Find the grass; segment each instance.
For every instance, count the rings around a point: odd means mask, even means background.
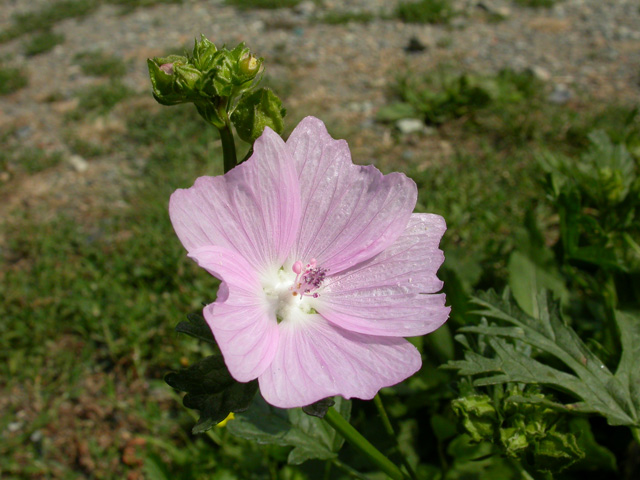
[[[376,15],[370,12],[342,12],[330,11],[317,19],[318,22],[333,25],[339,25],[351,23],[369,23],[376,19]]]
[[[45,31],[50,30],[54,25],[63,20],[71,18],[78,18],[83,17],[93,12],[99,5],[99,1],[95,0],[63,0],[50,3],[40,10],[27,13],[16,14],[12,18],[12,25],[2,32],[0,32],[0,43],[8,41],[21,36],[27,33],[32,33],[40,30]]]
[[[28,78],[26,72],[23,68],[15,67],[0,64],[0,95],[8,95],[28,85]]]
[[[452,6],[449,0],[421,0],[417,2],[400,2],[396,8],[395,15],[402,20],[408,23],[417,23],[444,24],[448,23],[455,14]]]
[[[69,113],[68,118],[74,120],[78,120],[88,115],[98,115],[107,113],[121,101],[133,95],[133,91],[120,81],[116,80],[111,80],[106,83],[87,87],[76,93],[79,100],[77,109]]]
[[[528,7],[541,8],[546,8],[551,7],[558,3],[561,0],[514,0],[515,3]]]
[[[64,35],[53,32],[49,30],[35,33],[23,46],[26,56],[32,56],[48,52],[58,45],[64,43],[65,39]]]
[[[0,32],[0,44],[33,32],[51,30],[56,24],[64,20],[84,17],[94,12],[103,4],[114,4],[123,7],[123,12],[127,12],[139,7],[146,7],[164,3],[182,3],[183,0],[58,0],[49,3],[43,8],[29,12],[16,14],[11,17],[11,25]]]
[[[226,0],[226,4],[242,9],[265,9],[288,8],[294,7],[299,4],[302,0]]]
[[[85,51],[77,54],[74,58],[74,62],[80,66],[83,73],[92,76],[117,78],[121,77],[126,73],[127,69],[126,63],[120,58],[116,56],[100,51]]]

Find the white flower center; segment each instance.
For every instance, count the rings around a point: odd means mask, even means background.
[[[325,278],[327,270],[317,266],[315,259],[311,259],[309,263],[305,265],[296,260],[290,272],[282,268],[263,281],[263,289],[269,302],[273,309],[278,321],[303,319],[305,314],[315,313],[313,306],[313,300],[319,297],[319,290]]]

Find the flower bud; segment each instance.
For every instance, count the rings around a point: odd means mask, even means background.
[[[240,74],[248,76],[255,76],[259,71],[262,63],[260,59],[251,54],[246,53],[240,60],[238,64],[238,69]]]

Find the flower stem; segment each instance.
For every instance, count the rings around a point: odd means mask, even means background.
[[[236,166],[237,162],[235,144],[233,134],[231,127],[228,122],[225,126],[219,129],[221,142],[222,142],[223,154],[224,169],[224,173],[226,173]]]
[[[323,419],[352,445],[369,458],[373,463],[394,480],[404,480],[405,476],[399,468],[377,449],[366,439],[346,420],[332,407],[330,407]]]
[[[382,420],[385,430],[389,437],[395,443],[395,448],[400,456],[403,464],[407,470],[410,476],[413,480],[417,479],[415,472],[409,463],[406,457],[401,450],[394,430],[381,398],[378,393],[374,398],[374,403]]]

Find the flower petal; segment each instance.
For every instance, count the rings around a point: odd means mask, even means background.
[[[255,268],[263,272],[283,264],[295,239],[300,217],[300,200],[298,179],[290,156],[284,143],[276,133],[268,128],[255,143],[252,157],[223,176],[198,178],[192,188],[177,190],[171,197],[169,210],[174,229],[188,251],[207,245],[221,246],[240,253]]]
[[[369,336],[347,331],[328,322],[319,315],[308,315],[304,322],[285,321],[280,324],[280,342],[275,358],[269,367],[259,378],[261,394],[267,402],[277,407],[286,408],[305,406],[327,397],[337,395],[350,398],[372,399],[381,388],[399,383],[417,371],[421,365],[421,356],[415,347],[402,338]]]
[[[352,163],[349,150],[345,141],[332,139],[321,120],[307,116],[293,131],[287,142],[299,176],[301,197],[301,220],[298,231],[298,237],[289,259],[291,263],[298,260],[306,262],[315,257],[319,265],[336,273],[372,257],[393,243],[403,231],[415,206],[417,195],[416,184],[403,174],[395,173],[384,176],[373,166],[357,166]]]
[[[405,336],[417,336],[429,333],[440,327],[448,318],[450,308],[444,306],[445,294],[432,295],[442,288],[443,283],[435,276],[445,257],[438,246],[446,227],[444,219],[440,216],[431,214],[413,214],[404,232],[395,243],[374,258],[327,278],[318,299],[314,299],[314,308],[326,319],[347,330],[373,335]]]
[[[279,334],[277,320],[266,299],[256,272],[242,256],[226,248],[210,246],[205,246],[192,251],[189,256],[196,260],[198,264],[223,282],[220,287],[217,300],[204,308],[203,314],[213,333],[231,375],[240,382],[246,382],[257,378],[270,364],[277,350]]]

